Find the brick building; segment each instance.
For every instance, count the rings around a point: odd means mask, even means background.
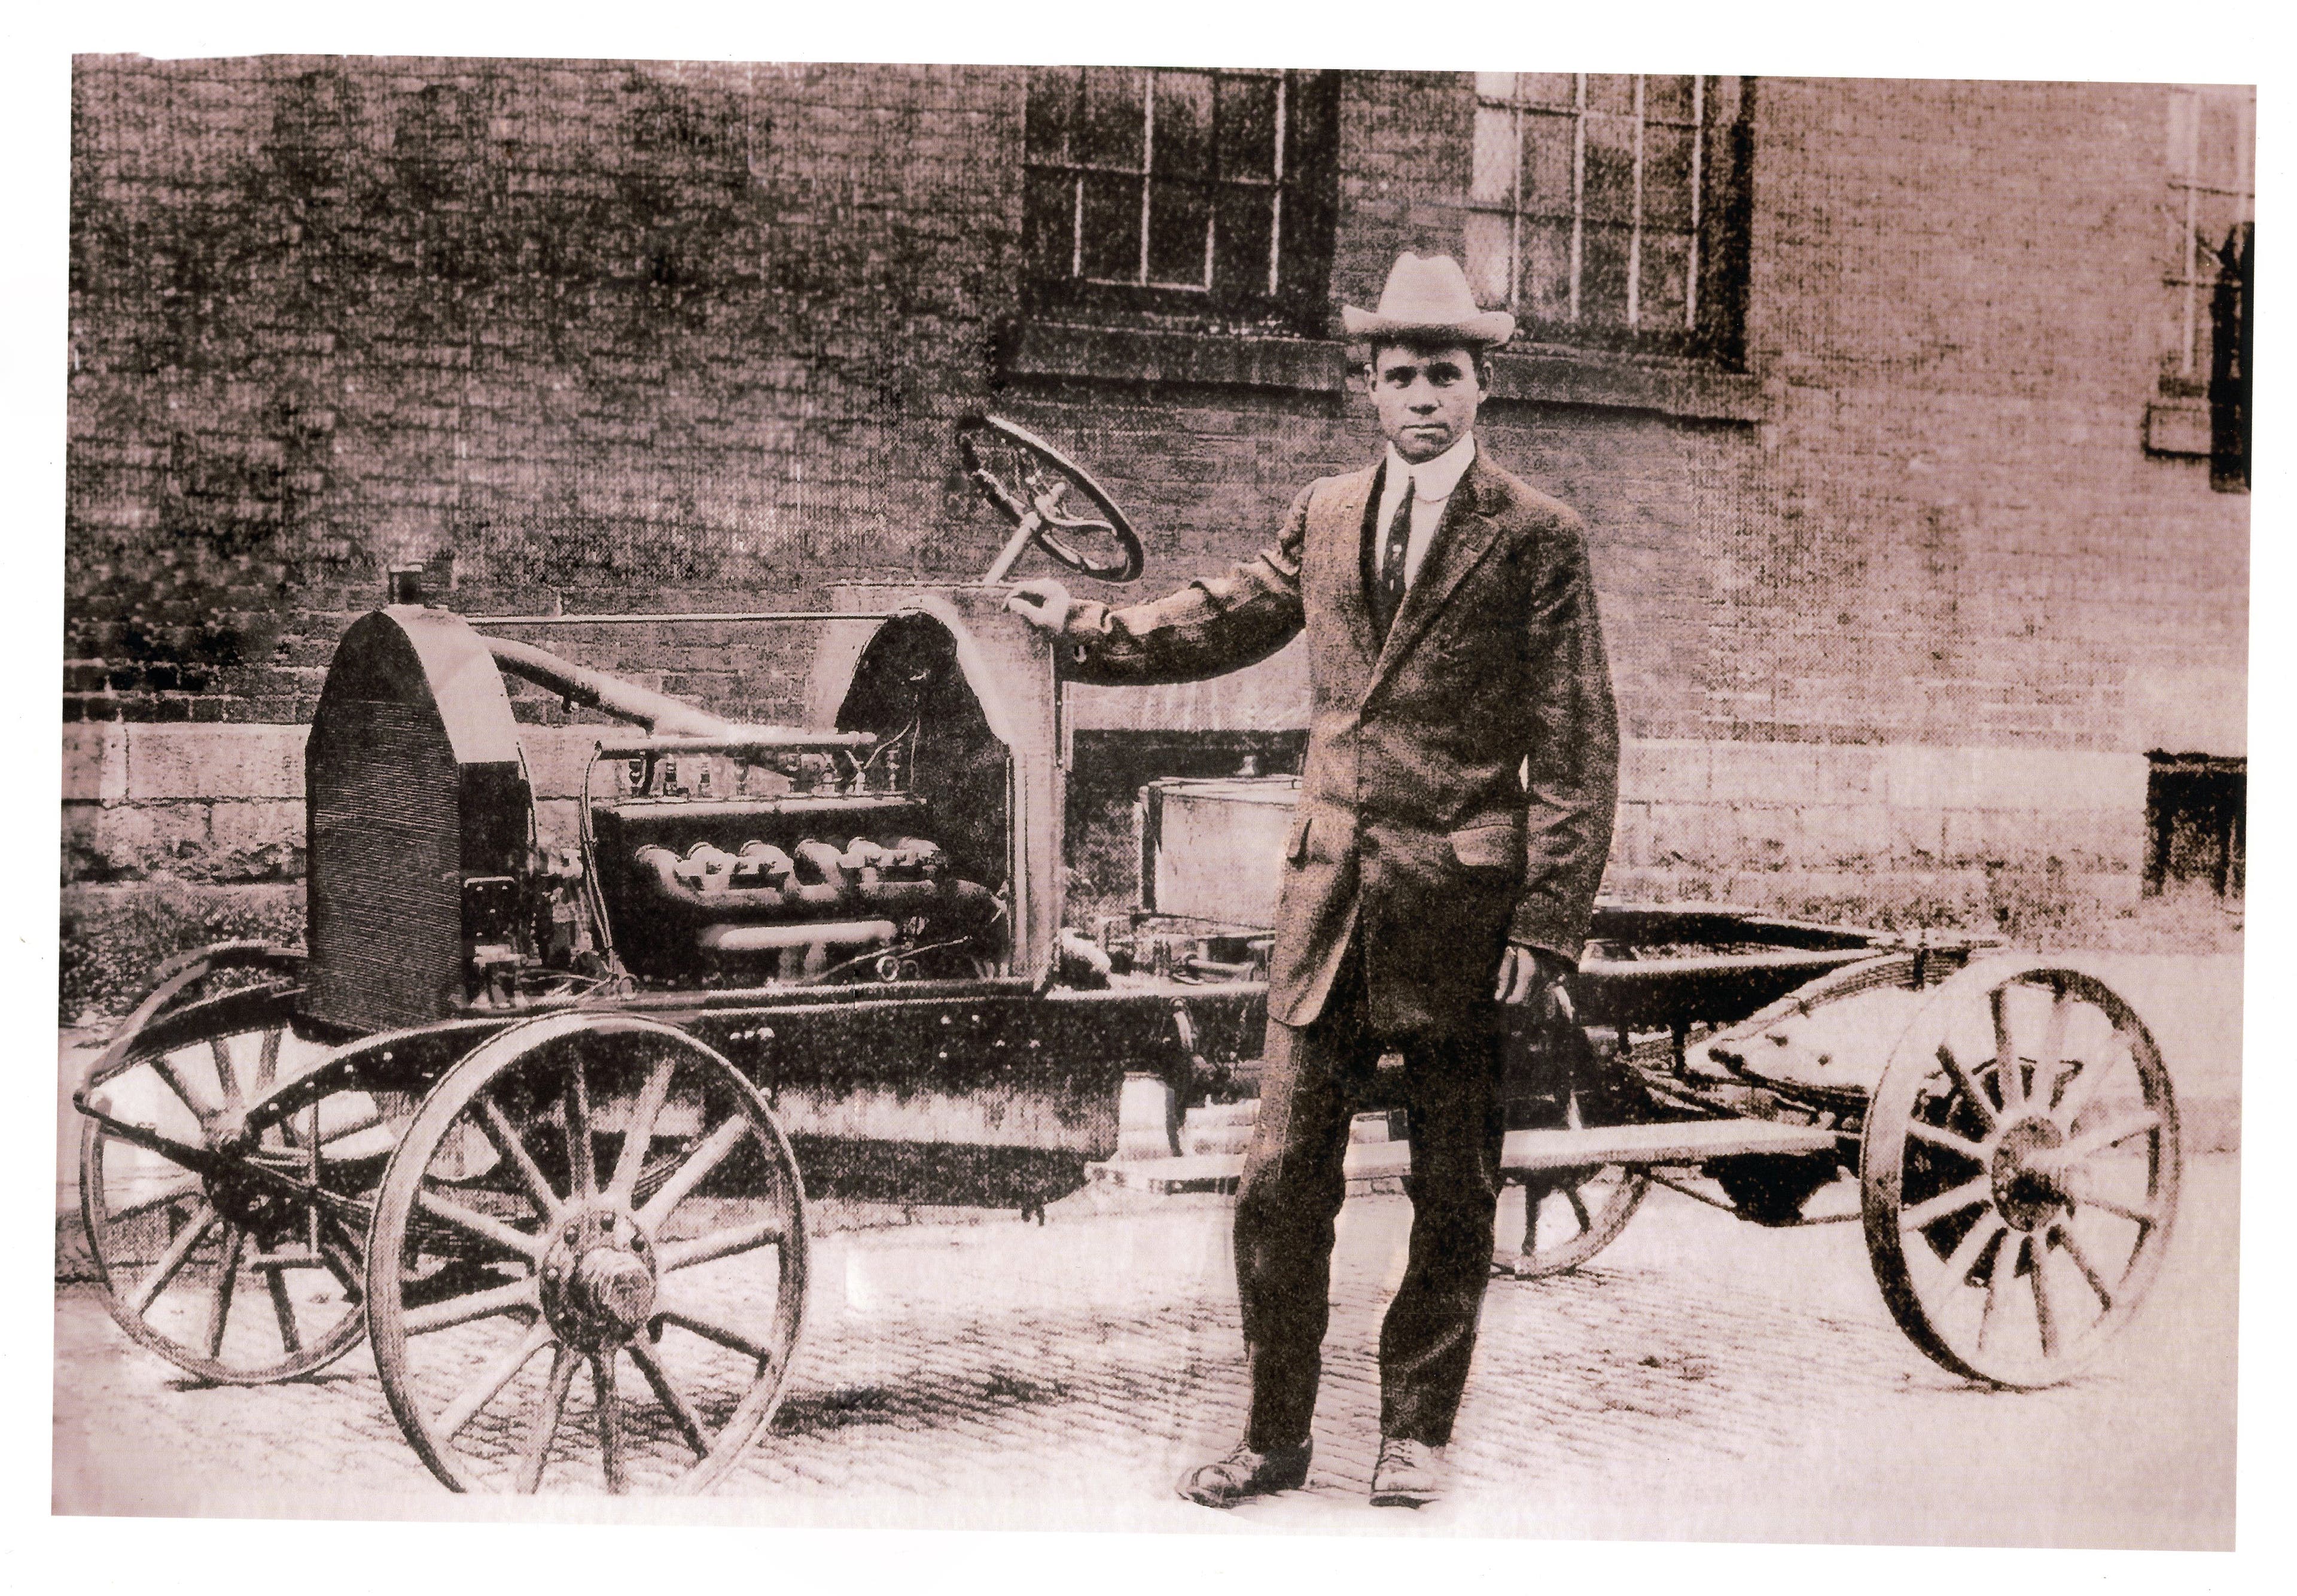
[[[2253,95],[2158,86],[1450,73],[1284,73],[273,58],[188,62],[85,58],[74,72],[65,714],[66,919],[122,914],[164,876],[180,905],[234,893],[284,914],[301,868],[298,749],[334,638],[399,563],[453,557],[460,609],[806,607],[847,577],[977,575],[1002,539],[955,466],[953,424],[985,408],[1013,417],[1087,462],[1149,537],[1152,587],[1213,569],[1256,546],[1303,482],[1371,457],[1369,406],[1347,393],[1338,305],[1370,302],[1398,249],[1452,252],[1526,330],[1497,365],[1487,446],[1585,514],[1629,743],[1612,890],[1791,902],[1983,904],[2010,885],[2125,901],[2153,864],[2235,852],[2246,656],[2247,505],[2240,385]],[[1286,759],[1302,725],[1302,672],[1292,654],[1215,686],[1081,696],[1081,791],[1108,794],[1154,767]],[[802,637],[760,630],[556,633],[576,658],[759,719],[793,707]]]

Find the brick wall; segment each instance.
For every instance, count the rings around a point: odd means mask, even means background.
[[[1369,406],[1332,385],[1330,346],[1280,347],[1226,380],[1193,356],[1176,381],[1092,341],[1061,370],[1007,358],[1018,304],[1020,72],[1011,69],[268,59],[214,62],[84,59],[75,71],[65,719],[75,722],[230,721],[192,762],[262,763],[274,728],[307,721],[332,642],[396,562],[455,555],[465,610],[813,605],[846,577],[972,577],[1002,539],[953,469],[951,424],[983,407],[1008,413],[1086,459],[1150,535],[1153,583],[1214,569],[1257,543],[1305,480],[1371,457]],[[2148,455],[2142,432],[2156,373],[2166,94],[2146,86],[1775,80],[1757,92],[1746,374],[1727,404],[1667,398],[1699,373],[1616,360],[1567,381],[1517,382],[1485,416],[1491,452],[1584,512],[1631,740],[1616,883],[1939,872],[2050,860],[2121,889],[2143,850],[2130,761],[2150,746],[2241,750],[2248,500],[2209,491],[2204,463]],[[1371,303],[1396,250],[1457,251],[1473,92],[1461,74],[1351,74],[1343,86],[1333,302]],[[68,873],[127,882],[160,871],[259,884],[292,874],[293,860],[239,840],[256,811],[143,786],[131,752],[117,794],[82,799]],[[801,635],[556,632],[575,658],[750,717],[791,711]],[[1296,725],[1302,672],[1283,656],[1242,682],[1150,697],[1086,695],[1081,725]],[[1935,802],[1910,797],[1934,758],[1965,786]]]
[[[977,569],[994,544],[951,467],[947,422],[980,401],[991,327],[1013,304],[1019,78],[995,70],[259,60],[223,62],[81,62],[76,75],[67,719],[307,720],[334,636],[382,593],[382,567],[452,549],[473,606],[795,600],[847,575]],[[623,663],[712,703],[785,702],[788,692],[770,639],[649,639]]]
[[[2157,373],[2166,92],[2143,86],[1772,80],[1758,95],[1748,364],[1764,388],[1763,420],[1749,424],[1606,406],[1494,401],[1482,429],[1495,456],[1585,514],[1627,728],[1646,737],[2122,751],[2193,745],[2239,751],[2245,710],[2247,498],[2211,492],[2202,462],[2148,455],[2142,432]],[[1206,570],[1264,536],[1302,480],[1371,457],[1368,407],[1361,399],[1074,384],[1009,400],[1033,424],[1081,446],[1128,501],[1166,518],[1159,557],[1187,571]],[[1346,96],[1337,300],[1371,303],[1397,249],[1457,250],[1472,93],[1457,75],[1399,74],[1352,82]],[[1267,694],[1243,694],[1247,720]]]
[[[1718,718],[1765,728],[1827,727],[1927,743],[2128,750],[2238,736],[2246,641],[2247,498],[2210,492],[2201,463],[2148,457],[2141,431],[2158,369],[2166,98],[2162,89],[2106,85],[1902,84],[1879,117],[1854,84],[1795,80],[1765,85],[1750,304],[1752,359],[1774,383],[1779,403],[1741,516],[1716,563],[1733,574],[1733,620],[1766,643],[1725,654]],[[2186,704],[2167,714],[2169,683]]]

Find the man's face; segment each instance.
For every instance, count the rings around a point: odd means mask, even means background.
[[[1484,392],[1472,351],[1463,347],[1414,348],[1398,343],[1375,347],[1367,384],[1385,435],[1404,460],[1416,464],[1445,452],[1470,432]]]

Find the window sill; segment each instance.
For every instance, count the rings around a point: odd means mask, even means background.
[[[1752,424],[1765,420],[1766,409],[1760,380],[1744,374],[1727,372],[1702,360],[1598,353],[1544,346],[1497,354],[1493,360],[1493,399],[1643,411],[1686,418]]]
[[[2206,399],[2163,399],[2148,403],[2145,424],[2145,448],[2151,455],[2207,459],[2212,454],[2212,421]]]
[[[1000,378],[1050,378],[1117,383],[1150,383],[1339,392],[1349,379],[1347,345],[1338,341],[1272,335],[1098,326],[1030,319],[1013,323],[1000,343]],[[1494,358],[1492,399],[1497,402],[1574,406],[1647,412],[1703,420],[1754,424],[1765,417],[1761,383],[1755,378],[1694,361],[1539,348],[1502,353]]]
[[[1026,319],[1012,324],[1000,345],[999,374],[1003,377],[1047,377],[1126,383],[1159,383],[1337,392],[1345,383],[1345,350],[1339,343],[1290,336],[1102,326]]]

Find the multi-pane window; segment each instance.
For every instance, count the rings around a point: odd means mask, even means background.
[[[1469,280],[1481,300],[1515,310],[1535,337],[1665,350],[1710,350],[1727,341],[1743,273],[1733,234],[1743,179],[1742,120],[1747,98],[1741,79],[1717,76],[1476,73],[1477,103],[1465,244]]]
[[[1330,205],[1321,190],[1328,175],[1330,94],[1315,74],[1247,70],[1044,68],[1031,70],[1026,107],[1025,239],[1033,287],[1056,298],[1181,312],[1250,314],[1272,310],[1313,278],[1317,259],[1329,259]]]
[[[2162,262],[2165,290],[2161,362],[2161,390],[2167,394],[2201,396],[2208,391],[2212,369],[2212,305],[2227,241],[2252,220],[2254,203],[2254,88],[2202,85],[2170,90],[2168,123],[2168,186],[2163,207]]]

